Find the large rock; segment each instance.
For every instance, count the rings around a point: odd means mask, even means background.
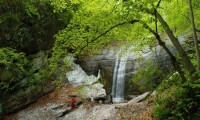
[[[66,73],[66,76],[68,80],[71,84],[75,86],[77,85],[81,85],[83,86],[81,92],[84,98],[85,97],[86,98],[95,97],[102,96],[100,95],[106,96],[106,93],[104,87],[103,89],[103,84],[99,83],[98,82],[99,78],[100,80],[100,70],[98,70],[98,74],[97,77],[93,75],[88,75],[83,71],[81,67],[75,63],[74,64],[74,59],[69,57],[68,59],[66,57],[66,60],[69,60],[68,62],[70,62],[72,70]]]
[[[105,105],[101,106],[95,106],[89,109],[85,109],[83,106],[79,107],[80,108],[75,111],[68,114],[63,118],[59,119],[61,120],[63,119],[70,120],[109,120],[113,119],[114,115],[115,117],[116,111],[116,110],[114,106],[108,105]]]
[[[105,89],[104,89],[102,84],[100,83],[96,83],[96,84],[88,86],[84,86],[84,90],[85,92],[83,94],[84,97],[87,98],[93,97],[96,98],[94,97],[106,96],[106,94]]]
[[[39,69],[45,65],[47,64],[48,60],[49,50],[45,50],[47,51],[39,51],[38,53],[30,55],[29,58],[30,60],[31,58],[31,64],[34,70],[38,70]]]
[[[32,109],[25,110],[18,112],[16,117],[17,119],[18,120],[112,120],[116,115],[117,110],[116,110],[114,105],[102,105],[94,106],[89,108],[85,108],[82,104],[80,107],[76,108],[75,109],[71,111],[67,114],[62,117],[59,117],[59,113],[63,113],[62,112],[64,109],[53,110],[51,107],[53,106],[51,105],[43,105],[45,106],[40,106],[36,108]]]
[[[22,88],[11,95],[7,94],[9,95],[4,96],[4,98],[1,98],[0,111],[0,115],[11,114],[9,113],[15,112],[26,107],[37,100],[37,99],[43,95],[48,93],[54,90],[55,87],[54,86],[52,83],[46,84],[47,83],[43,83],[36,87],[33,87],[33,86]]]
[[[150,92],[146,92],[144,93],[141,95],[140,95],[133,99],[128,102],[127,104],[131,104],[140,102],[145,100],[150,94]]]
[[[78,62],[84,71],[89,75],[97,75],[98,71],[100,70],[102,71],[101,74],[103,80],[107,82],[104,82],[106,91],[109,95],[111,92],[112,85],[113,69],[115,64],[116,52],[117,51],[111,50],[104,50],[101,54],[90,57],[87,57],[79,61]],[[146,61],[147,61],[153,58],[154,59],[160,59],[155,61],[159,61],[159,63],[158,64],[164,68],[166,66],[164,65],[169,65],[169,68],[171,65],[169,59],[169,57],[164,53],[163,52],[165,51],[161,51],[162,49],[159,52],[157,58],[155,54],[155,52],[148,49],[147,53],[143,53],[143,58],[144,56],[143,62],[139,62],[141,61],[139,55],[138,57],[138,53],[132,53],[129,57],[126,64],[125,75],[125,82],[126,80],[125,88],[126,88],[125,92],[126,94],[128,90],[129,92],[129,81],[134,75],[138,69],[146,63]]]
[[[46,65],[48,65],[48,55],[49,51],[48,50],[46,51],[41,51],[35,54],[29,56],[30,60],[31,58],[31,63],[35,72],[36,73],[32,73],[32,77],[34,78],[29,77],[23,79],[19,82],[17,84],[18,88],[16,91],[8,92],[3,92],[3,95],[1,95],[0,100],[0,115],[8,114],[19,110],[26,107],[37,100],[37,99],[45,94],[50,92],[54,90],[55,87],[53,82],[50,80],[42,80],[36,84],[35,83],[31,83],[32,79],[38,77],[42,76],[38,73],[39,69],[43,68]],[[38,80],[33,79],[36,81]],[[34,76],[36,77],[33,77]]]
[[[153,60],[150,62],[156,66],[158,66],[165,72],[167,72],[174,67],[172,65],[170,59],[170,58],[163,48],[161,46],[151,47],[147,46],[147,47],[138,52],[134,52],[134,50],[131,54],[130,53],[126,64],[125,77],[125,92],[126,94],[130,94],[129,90],[130,91],[134,91],[130,89],[129,83],[131,78],[136,74],[138,69],[147,65],[148,61]],[[88,75],[97,75],[98,71],[101,70],[101,74],[105,87],[107,94],[111,93],[112,84],[113,70],[115,63],[116,55],[118,51],[119,50],[114,49],[110,49],[104,50],[99,54],[92,56],[87,56],[84,58],[76,61],[81,67]],[[164,36],[166,37],[163,38],[166,43],[167,47],[169,48],[171,52],[176,54],[177,52],[176,48],[174,48],[168,37]],[[183,35],[179,37],[179,41],[183,43],[184,41],[185,43],[187,36]],[[143,58],[141,61],[141,57]]]

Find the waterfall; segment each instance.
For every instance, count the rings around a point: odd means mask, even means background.
[[[128,53],[130,52],[126,51],[123,51],[119,50],[116,57],[115,62],[115,64],[113,70],[112,86],[112,91],[113,101],[116,102],[123,102],[124,100],[124,94],[125,80],[125,76],[126,64],[128,57]]]

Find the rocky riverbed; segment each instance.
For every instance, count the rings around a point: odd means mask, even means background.
[[[70,85],[65,85],[61,88],[56,90],[50,94],[47,95],[41,98],[33,104],[25,109],[11,115],[1,117],[1,119],[6,120],[151,120],[153,119],[151,115],[152,101],[152,95],[149,94],[151,93],[144,93],[144,94],[132,99],[132,100],[125,103],[105,104],[92,102],[81,97],[81,95],[77,92],[80,88],[82,86],[70,87]],[[69,108],[70,96],[72,95],[76,95],[78,100],[82,101],[84,103],[77,108],[75,108],[62,117],[58,117]],[[147,96],[151,96],[146,100]]]

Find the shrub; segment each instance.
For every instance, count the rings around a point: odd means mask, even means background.
[[[145,91],[149,90],[151,91],[155,89],[160,83],[162,81],[160,81],[163,76],[163,72],[157,67],[155,65],[154,66],[150,60],[145,67],[141,67],[136,73],[133,77],[130,82],[131,82],[131,86],[135,89],[139,90],[140,91]],[[137,86],[137,88],[134,88],[134,86]]]
[[[19,54],[15,49],[7,48],[1,48],[0,51],[0,90],[6,91],[10,91],[16,89],[18,86],[19,88],[19,82],[24,78],[28,76],[29,76],[31,69],[30,65],[29,67],[29,62],[24,53],[20,52]]]
[[[164,80],[161,84],[158,89],[158,95],[154,103],[153,112],[153,116],[157,119],[161,120],[168,119],[178,120],[189,119],[194,119],[196,120],[200,114],[199,109],[199,99],[200,101],[199,92],[200,85],[197,81],[199,80],[196,80],[196,83],[192,83],[192,82],[188,80],[187,82],[183,83],[181,83],[181,79],[178,74],[174,74],[172,78],[171,76],[170,79]]]

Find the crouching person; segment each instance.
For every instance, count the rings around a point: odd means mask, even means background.
[[[82,104],[82,101],[77,101],[77,100],[74,96],[71,101],[70,106],[72,108],[77,107]]]
[[[75,107],[75,104],[77,101],[75,97],[73,97],[70,104],[70,107],[73,108]]]

